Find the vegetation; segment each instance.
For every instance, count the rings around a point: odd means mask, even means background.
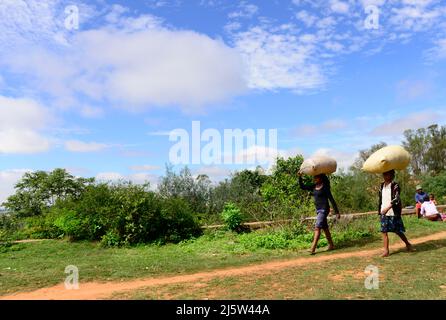
[[[237,208],[235,204],[231,203],[227,203],[229,204],[226,204],[222,213],[222,218],[228,230],[233,231],[240,231],[241,226],[243,219],[240,209]]]
[[[135,185],[129,182],[111,183],[99,183],[89,179],[74,177],[61,168],[50,172],[39,171],[25,174],[16,186],[16,192],[2,205],[13,213],[0,216],[0,241],[30,238],[56,239],[65,237],[74,241],[84,240],[99,241],[105,246],[178,242],[199,236],[203,225],[214,223],[224,223],[229,230],[242,232],[241,221],[277,220],[290,219],[299,224],[303,217],[314,215],[314,206],[310,194],[300,189],[296,175],[303,160],[301,155],[284,159],[279,157],[268,174],[261,168],[236,172],[216,185],[205,174],[194,177],[187,167],[176,173],[171,166],[167,166],[165,176],[161,178],[157,190],[151,190],[149,185]],[[424,129],[408,130],[402,143],[412,155],[411,165],[407,170],[398,172],[396,179],[402,188],[401,197],[404,206],[412,205],[416,185],[421,183],[426,191],[435,193],[440,203],[446,195],[446,128],[434,125]],[[381,176],[361,172],[362,164],[372,153],[387,144],[382,142],[360,152],[352,167],[331,177],[333,194],[342,213],[372,211],[378,210],[377,195]],[[272,247],[269,243],[274,239],[282,243],[279,247],[299,247],[301,232],[289,231],[270,234],[261,239],[248,234],[243,235],[253,246]],[[352,230],[349,238],[356,239],[362,230]]]

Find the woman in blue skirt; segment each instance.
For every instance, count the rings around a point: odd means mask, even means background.
[[[402,205],[400,197],[400,188],[398,183],[394,181],[396,171],[393,170],[383,173],[384,182],[381,185],[379,193],[379,211],[381,227],[381,231],[383,235],[384,252],[381,257],[389,257],[389,243],[388,232],[393,232],[397,234],[406,245],[408,251],[412,251],[412,246],[405,235],[405,228],[401,217],[402,209]]]

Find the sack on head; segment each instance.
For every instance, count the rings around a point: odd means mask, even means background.
[[[410,155],[403,147],[394,145],[392,146],[387,146],[378,150],[374,153],[367,159],[363,165],[362,170],[372,173],[383,173],[392,170],[403,170],[409,165],[410,161]]]
[[[325,156],[316,156],[305,160],[302,164],[298,173],[314,176],[321,174],[330,174],[336,172],[337,168],[337,163],[335,159]]]

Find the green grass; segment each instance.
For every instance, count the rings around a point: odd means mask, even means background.
[[[67,265],[76,265],[80,272],[80,281],[116,281],[137,278],[183,274],[234,266],[238,266],[272,260],[291,258],[308,254],[289,245],[285,245],[277,249],[268,249],[260,246],[249,246],[243,237],[267,237],[271,234],[283,233],[283,229],[275,232],[255,232],[250,235],[241,235],[225,232],[212,232],[195,240],[176,245],[172,244],[162,246],[150,245],[122,248],[103,248],[98,243],[84,242],[70,242],[63,240],[48,240],[36,243],[23,243],[0,247],[0,295],[22,291],[32,290],[61,283],[65,277],[64,270]],[[337,235],[341,249],[336,252],[357,250],[359,248],[368,248],[380,246],[377,217],[372,217],[345,224],[339,224],[333,227],[333,234]],[[409,238],[446,230],[446,223],[435,223],[412,218],[405,218]],[[347,234],[353,230],[375,230],[365,238],[350,239],[348,235],[341,239],[343,234]]]
[[[417,251],[413,253],[399,252],[386,259],[376,257],[344,259],[296,268],[287,268],[273,273],[221,278],[195,283],[187,283],[161,286],[139,289],[135,291],[115,294],[113,299],[242,299],[391,299],[446,299],[446,273],[444,268],[444,258],[446,254],[446,240],[425,243],[416,246]],[[374,290],[365,289],[364,281],[367,276],[365,269],[369,264],[378,267],[380,280],[378,289]]]

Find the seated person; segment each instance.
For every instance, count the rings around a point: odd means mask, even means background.
[[[442,221],[442,217],[436,206],[435,196],[432,194],[428,197],[427,195],[421,207],[421,215],[425,218],[431,221]]]
[[[417,185],[416,188],[415,200],[416,204],[416,213],[418,218],[422,217],[421,216],[421,207],[424,200],[427,195],[423,190],[421,185]]]

